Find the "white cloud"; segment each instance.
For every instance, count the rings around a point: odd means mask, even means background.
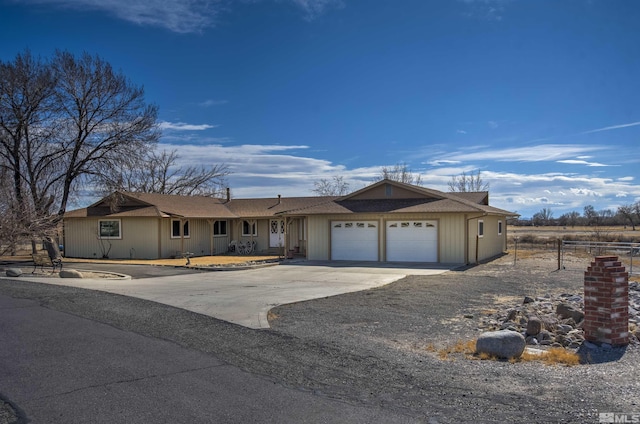
[[[436,160],[470,161],[479,160],[502,161],[529,162],[548,161],[556,161],[577,156],[586,152],[597,151],[607,148],[602,146],[598,146],[562,144],[543,144],[524,147],[520,147],[503,149],[487,149],[475,151],[460,151],[442,155]]]
[[[595,162],[589,162],[582,160],[559,160],[558,163],[584,165],[591,167],[605,167],[610,166],[612,165],[607,165]]]
[[[226,100],[220,100],[208,99],[204,101],[197,104],[200,105],[198,106],[205,107],[217,106],[220,105],[226,104],[229,102]]]
[[[457,164],[461,163],[461,161],[453,160],[435,160],[427,162],[428,165],[434,166],[449,165],[453,164]]]
[[[580,134],[588,134],[597,132],[606,131],[624,128],[636,126],[640,125],[640,121],[636,122],[635,122],[624,124],[622,124],[596,129],[583,132]]]
[[[159,149],[177,150],[180,157],[179,165],[202,165],[227,164],[233,173],[228,177],[233,197],[274,197],[278,194],[285,196],[312,196],[313,183],[322,178],[330,178],[337,175],[342,176],[353,191],[370,184],[379,173],[382,166],[391,164],[381,163],[359,168],[353,168],[315,157],[318,152],[307,145],[231,145],[218,142],[205,143],[202,138],[190,138],[192,134],[187,133],[188,137],[175,138],[170,143],[167,137],[158,145]],[[584,206],[591,204],[598,210],[640,200],[640,186],[634,185],[632,176],[619,178],[575,173],[549,172],[527,174],[520,171],[518,166],[505,165],[513,171],[496,171],[495,167],[505,167],[496,163],[488,163],[480,169],[484,181],[490,183],[490,199],[493,206],[519,213],[524,217],[530,217],[544,207],[551,207],[556,217],[573,210],[582,212]],[[452,176],[477,171],[479,167],[460,162],[451,161],[426,165],[426,170],[412,166],[412,171],[421,175],[426,187],[447,191]]]
[[[492,21],[501,21],[504,17],[505,9],[506,11],[505,5],[512,0],[460,0],[469,6],[469,10],[465,13],[467,17],[477,19]]]
[[[591,189],[585,188],[571,188],[570,190],[572,194],[580,196],[599,197],[603,196],[601,194]]]
[[[494,129],[498,128],[499,125],[498,124],[496,121],[488,121],[488,123],[487,123],[490,128]]]
[[[105,12],[118,18],[138,25],[160,27],[176,33],[202,33],[205,29],[215,26],[219,14],[229,10],[233,2],[229,0],[23,0],[24,3],[37,4],[44,4],[83,11],[85,10]],[[332,7],[341,7],[345,4],[341,0],[288,0],[303,10],[305,19],[312,20],[323,14],[327,10]]]
[[[216,15],[221,11],[222,1],[218,0],[146,0],[142,1],[128,0],[25,0],[33,4],[48,4],[78,10],[92,10],[106,12],[120,19],[140,25],[161,27],[177,33],[196,33],[214,25]]]
[[[201,131],[209,129],[216,128],[218,125],[200,124],[189,124],[181,122],[172,123],[167,121],[163,121],[158,124],[159,128],[163,130],[184,131]]]
[[[463,130],[457,130],[456,132],[459,134],[467,134],[467,132]]]
[[[316,19],[316,18],[325,13],[327,9],[332,8],[340,8],[345,6],[342,0],[289,0],[293,3],[299,7],[304,11],[305,15],[305,19],[310,20]]]

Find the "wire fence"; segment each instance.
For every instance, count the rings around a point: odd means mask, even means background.
[[[559,269],[586,269],[593,257],[606,255],[617,256],[626,268],[630,275],[635,274],[640,274],[640,243],[632,242],[604,242],[582,241],[574,241],[562,240],[558,247],[558,265]]]

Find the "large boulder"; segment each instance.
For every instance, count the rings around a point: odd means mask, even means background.
[[[59,274],[60,278],[83,278],[83,277],[82,273],[76,270],[72,269],[67,269],[69,270],[61,270]]]
[[[480,335],[476,343],[476,353],[480,354],[484,353],[489,355],[508,359],[520,357],[526,346],[526,341],[524,336],[518,332],[509,330],[496,331],[486,332]]]
[[[22,275],[23,273],[21,269],[19,268],[9,268],[7,269],[6,270],[6,276],[9,277],[18,277]]]

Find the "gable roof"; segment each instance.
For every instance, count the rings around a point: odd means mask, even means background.
[[[389,180],[383,180],[344,196],[286,197],[269,198],[223,199],[201,196],[186,196],[145,193],[116,192],[85,208],[66,213],[64,218],[93,217],[169,217],[222,219],[245,218],[265,218],[278,216],[291,215],[351,214],[360,213],[475,213],[516,216],[517,214],[488,205],[488,192],[447,193],[436,190]],[[114,195],[117,200],[117,208],[112,209]]]

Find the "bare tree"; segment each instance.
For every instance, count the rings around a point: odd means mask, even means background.
[[[46,230],[47,217],[54,200],[47,186],[47,179],[56,165],[55,160],[62,156],[47,144],[52,131],[46,126],[52,119],[54,108],[52,102],[55,78],[49,66],[41,60],[33,58],[28,51],[17,56],[13,63],[0,63],[0,164],[4,182],[10,180],[10,184],[3,187],[5,206],[9,208],[4,214],[6,226],[9,221],[13,227],[11,231],[13,237],[30,237],[34,231]]]
[[[576,211],[571,211],[560,216],[559,221],[560,225],[566,226],[567,225],[574,227],[576,226],[580,217],[580,214]]]
[[[320,196],[342,196],[348,193],[349,185],[342,176],[333,176],[332,179],[322,179],[318,181],[314,182],[314,187],[313,192]]]
[[[55,101],[60,108],[66,124],[58,140],[58,144],[65,152],[64,166],[58,175],[63,185],[58,214],[63,216],[75,182],[79,183],[82,177],[94,175],[106,165],[114,165],[120,163],[125,157],[134,158],[141,156],[157,141],[159,134],[156,124],[157,110],[156,106],[146,104],[144,100],[144,90],[131,84],[123,74],[114,72],[110,65],[98,57],[83,54],[79,59],[67,52],[57,52],[53,62],[53,68],[57,78]]]
[[[482,178],[480,170],[479,170],[474,174],[473,172],[469,174],[465,172],[458,176],[452,176],[451,180],[448,184],[449,190],[452,192],[468,192],[489,191],[489,183],[485,183]]]
[[[20,223],[24,236],[37,237],[44,236],[48,228],[53,229],[61,219],[74,192],[82,183],[109,165],[114,166],[127,158],[140,157],[160,136],[156,126],[157,108],[144,103],[144,91],[130,83],[123,74],[114,71],[108,63],[99,58],[85,54],[78,58],[67,52],[57,51],[51,61],[36,59],[27,51],[11,62],[0,62],[0,166],[11,179],[10,206],[15,215],[22,217]]]
[[[636,227],[635,228],[634,213],[634,205],[624,205],[619,207],[617,211],[619,215],[621,215],[626,222],[627,220],[632,227],[633,231],[635,231]]]
[[[423,185],[422,178],[420,174],[414,174],[411,170],[406,163],[399,163],[391,167],[382,167],[380,173],[375,179],[374,177],[374,181],[378,181],[386,179],[399,182],[416,185]]]
[[[601,224],[599,215],[595,209],[592,205],[588,205],[584,207],[584,211],[583,215],[586,222],[586,225],[599,225]]]
[[[639,223],[640,221],[640,201],[638,201],[633,204],[633,211]]]
[[[553,216],[553,211],[549,208],[543,208],[542,210],[534,214],[532,218],[533,224],[537,226],[542,225],[548,225],[552,224]]]
[[[136,157],[119,163],[115,169],[111,168],[103,169],[97,180],[108,192],[119,190],[135,192],[169,194],[178,195],[197,195],[215,197],[223,197],[226,186],[226,178],[230,173],[228,166],[221,164],[213,165],[208,168],[193,166],[179,166],[178,162],[180,157],[177,150],[163,151],[150,150],[143,157]]]

